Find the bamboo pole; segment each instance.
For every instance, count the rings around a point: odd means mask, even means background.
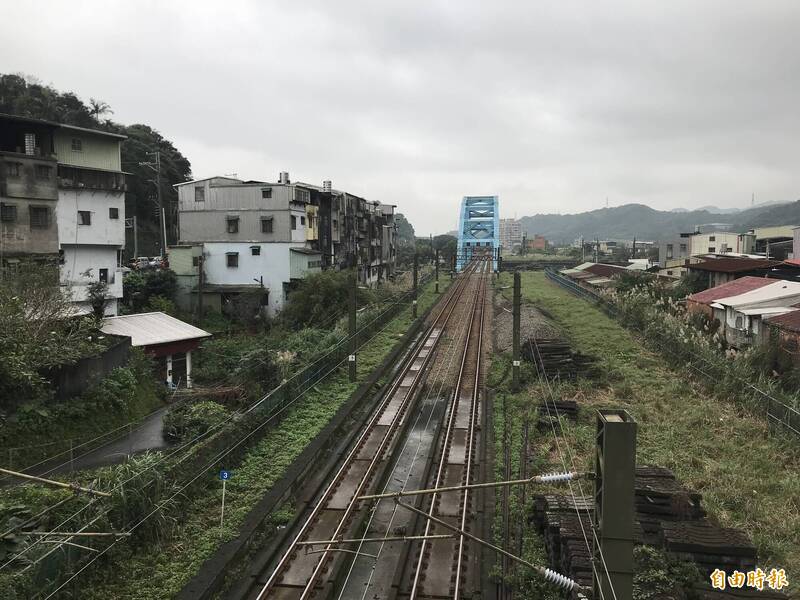
[[[6,474],[11,476],[29,480],[44,484],[71,490],[97,496],[106,497],[111,497],[110,493],[99,491],[69,483],[60,482],[39,477],[6,469],[0,468],[0,473]]]

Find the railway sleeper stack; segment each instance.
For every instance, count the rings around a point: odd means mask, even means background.
[[[561,339],[556,338],[552,339],[530,338],[521,342],[521,353],[523,358],[528,361],[534,362],[539,370],[547,374],[548,378],[573,379],[580,375],[585,375],[593,367],[595,360],[591,357],[573,350],[569,343]]]
[[[708,576],[716,567],[731,572],[735,569],[745,572],[755,567],[757,559],[756,549],[746,534],[740,530],[720,527],[709,522],[703,509],[700,494],[683,486],[669,469],[653,466],[641,466],[636,468],[635,489],[636,522],[634,529],[634,542],[638,545],[650,545],[664,550],[675,559],[696,563],[701,572]],[[592,496],[549,494],[540,494],[533,497],[531,520],[543,538],[550,567],[568,576],[583,585],[592,585],[591,559],[586,540],[592,548],[592,527],[594,504]],[[709,600],[720,596],[708,595]]]

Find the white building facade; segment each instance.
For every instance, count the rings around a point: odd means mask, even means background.
[[[91,307],[88,298],[88,286],[95,281],[107,284],[105,311],[106,316],[118,315],[118,304],[123,295],[122,277],[123,255],[125,240],[125,182],[121,166],[120,145],[126,136],[62,125],[55,133],[55,143],[58,160],[58,199],[56,210],[60,259],[60,283],[70,295],[79,312],[91,312]]]

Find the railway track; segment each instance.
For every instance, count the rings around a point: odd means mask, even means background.
[[[304,544],[309,541],[341,539],[354,536],[361,525],[367,503],[359,501],[358,497],[371,491],[378,485],[381,475],[393,452],[401,445],[403,434],[409,425],[411,411],[439,341],[464,297],[471,291],[476,298],[485,294],[485,265],[476,262],[467,269],[447,292],[427,329],[414,347],[359,437],[319,496],[313,508],[296,530],[291,540],[272,569],[254,578],[242,597],[260,600],[268,598],[287,599],[305,599],[315,597],[328,597],[336,588],[336,576],[340,569],[355,552],[340,545],[329,544],[311,547]]]
[[[489,273],[485,263],[478,274],[478,289],[472,304],[467,338],[445,423],[438,447],[438,454],[432,462],[433,470],[428,487],[458,486],[475,482],[476,466],[482,405],[482,360],[485,323],[486,281]],[[431,598],[470,598],[480,587],[477,555],[465,536],[457,535],[446,539],[425,539],[409,547],[409,560],[403,574],[399,579],[397,597],[414,599]],[[456,492],[436,493],[426,498],[427,514],[468,532],[475,529],[474,517],[475,493],[468,490],[461,490]],[[451,531],[428,520],[422,525],[424,537],[453,533]]]

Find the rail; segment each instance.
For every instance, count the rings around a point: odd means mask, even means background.
[[[467,278],[463,277],[448,290],[444,306],[415,347],[365,428],[282,556],[256,597],[260,599],[269,597],[274,593],[280,593],[282,597],[297,597],[303,599],[311,597],[318,580],[335,550],[329,545],[311,560],[307,554],[298,553],[298,548],[314,532],[320,533],[324,532],[333,539],[341,536],[349,525],[359,503],[359,499],[374,475],[385,451],[394,438],[414,396],[443,328],[449,320]],[[337,523],[332,533],[324,517],[347,474],[355,474],[357,482],[354,493],[349,495],[343,507],[338,497],[335,513]],[[353,467],[357,457],[363,452],[368,440],[371,459],[364,473],[359,476],[359,471]],[[304,580],[300,581],[289,570],[296,565],[295,570],[302,572],[305,566],[312,571],[307,577],[299,575]],[[311,564],[298,564],[298,558],[303,562]],[[421,354],[422,349],[427,349],[425,355]],[[283,582],[287,576],[291,581]]]

